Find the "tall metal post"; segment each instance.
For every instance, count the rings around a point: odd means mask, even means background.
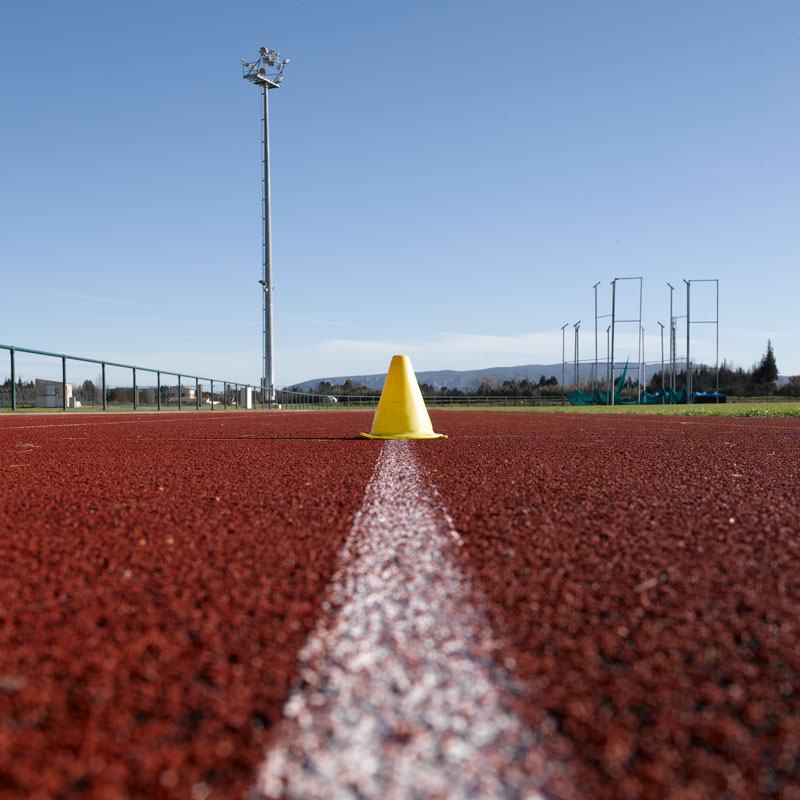
[[[690,353],[690,326],[691,322],[690,315],[690,297],[691,281],[683,279],[686,284],[687,289],[686,302],[686,336],[687,340],[686,355],[686,380],[687,404],[692,404],[692,379]]]
[[[594,317],[595,339],[595,358],[593,371],[592,386],[593,392],[597,387],[597,378],[598,356],[598,328],[597,330],[598,312],[597,288],[600,284],[600,281],[593,285],[594,291],[595,319]]]
[[[672,321],[671,344],[672,351],[671,359],[672,357],[671,380],[671,389],[674,395],[677,387],[675,371],[676,371],[677,359],[677,322],[674,317]]]
[[[215,402],[214,397],[214,383],[213,379],[211,380],[210,381],[210,389],[211,407],[211,411],[215,410],[214,409]]]
[[[662,404],[664,403],[665,397],[665,376],[664,371],[665,367],[664,356],[664,329],[665,327],[662,323],[658,322],[656,323],[660,326],[661,340],[661,372],[662,394]]]
[[[562,405],[565,405],[565,335],[565,330],[569,323],[565,323],[561,328],[562,332],[562,379],[561,383],[562,395]]]
[[[574,348],[574,382],[573,391],[575,392],[579,391],[579,330],[581,322],[580,320],[573,325],[575,333]]]
[[[178,411],[182,410],[182,398],[181,375],[176,376],[178,380],[177,384],[178,404]]]
[[[200,410],[201,406],[201,389],[200,382],[199,378],[196,378],[196,410]]]
[[[612,307],[611,338],[611,387],[610,385],[611,398],[610,405],[615,405],[614,367],[615,347],[615,322],[616,300],[616,283],[617,279],[615,278],[612,282]]]
[[[715,381],[716,401],[719,402],[719,298],[719,279],[692,279],[687,281],[687,332],[690,328],[690,324],[711,324],[715,325],[715,339],[716,343],[715,362],[715,367],[716,377]],[[689,302],[691,283],[715,283],[715,304],[716,306],[714,319],[691,319],[689,312]]]
[[[106,363],[102,361],[101,368],[102,396],[102,403],[103,411],[107,411],[107,391],[106,368]]]
[[[66,390],[66,357],[62,356],[62,410],[66,411],[67,407]]]
[[[11,391],[11,407],[12,411],[17,411],[16,383],[15,366],[15,352],[13,348],[10,351],[10,369]]]
[[[607,354],[606,377],[606,406],[610,403],[608,395],[609,393],[609,388],[611,384],[610,371],[610,333],[611,327],[610,324],[607,328]]]
[[[640,326],[640,339],[641,353],[640,368],[639,391],[639,401],[641,404],[641,397],[643,393],[646,393],[647,377],[646,379],[646,365],[644,344],[645,340],[645,330],[643,326]]]
[[[137,383],[136,368],[132,367],[133,393],[133,405],[134,411],[138,410],[138,402]]]
[[[157,410],[160,411],[162,406],[161,391],[161,375],[160,371],[157,371]]]
[[[269,143],[268,90],[279,88],[285,67],[289,60],[280,61],[280,54],[273,50],[261,47],[258,60],[252,63],[242,60],[244,70],[243,78],[262,88],[262,128],[263,150],[262,177],[263,227],[262,248],[263,276],[260,282],[263,288],[263,331],[264,333],[262,390],[269,391],[269,401],[271,406],[275,387],[274,366],[273,317],[273,297],[271,235],[271,213]]]
[[[639,355],[638,382],[639,386],[638,388],[637,403],[641,404],[642,393],[643,389],[643,381],[646,381],[644,361],[644,330],[641,325],[643,297],[643,278],[640,278],[639,321],[640,334],[639,343]]]
[[[720,369],[719,362],[719,279],[715,279],[716,285],[716,394],[715,399],[716,403],[719,403],[719,373]]]
[[[675,342],[674,331],[675,321],[673,311],[673,298],[674,288],[668,281],[667,284],[670,290],[670,357],[670,388],[673,393],[675,390],[675,378],[674,374],[675,368]]]

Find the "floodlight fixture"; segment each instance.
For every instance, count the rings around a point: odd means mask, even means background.
[[[284,67],[289,63],[289,59],[280,60],[280,53],[261,46],[258,59],[252,63],[242,58],[243,78],[257,85],[263,86],[268,89],[278,88],[283,79]]]

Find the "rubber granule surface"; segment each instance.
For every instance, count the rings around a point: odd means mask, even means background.
[[[494,628],[505,637],[527,691],[521,703],[531,726],[547,726],[576,771],[575,796],[597,798],[800,798],[800,421],[792,420],[647,418],[509,414],[446,414],[435,422],[451,436],[448,448],[417,449],[464,540],[465,563],[489,598],[486,612]]]
[[[340,439],[340,414],[299,416],[271,413],[92,417],[4,418],[0,420],[0,795],[4,798],[169,798],[241,797],[251,783],[272,725],[278,720],[296,668],[297,655],[315,619],[339,551],[361,500],[378,451],[368,443]]]
[[[0,418],[0,798],[241,798],[251,787],[299,674],[300,650],[324,614],[322,605],[382,444],[354,438],[372,419],[369,412],[9,416]],[[459,568],[475,588],[477,608],[504,649],[502,663],[517,687],[512,708],[568,771],[561,796],[595,798],[800,798],[800,501],[800,421],[456,412],[432,412],[434,426],[451,438],[410,444],[460,534]]]

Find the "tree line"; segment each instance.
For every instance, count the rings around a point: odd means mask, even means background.
[[[779,372],[772,344],[768,339],[767,349],[760,361],[748,370],[723,361],[719,369],[719,391],[730,396],[778,396],[790,398],[800,397],[800,375],[791,376],[786,384],[778,389],[777,382]],[[717,384],[716,370],[712,367],[702,366],[692,370],[692,387],[694,391],[708,392],[715,391]],[[661,390],[661,371],[659,370],[648,380],[647,391],[656,392]],[[676,371],[676,383],[678,389],[686,387],[686,370]],[[664,377],[669,380],[668,374]]]
[[[475,389],[465,390],[443,386],[438,389],[425,382],[419,383],[422,394],[427,397],[505,396],[526,397],[546,396],[561,397],[561,389],[556,376],[546,377],[542,375],[537,383],[528,379],[516,380],[506,380],[499,384],[495,375],[486,375]],[[379,396],[383,390],[369,387],[357,381],[349,379],[342,384],[332,384],[327,381],[321,381],[316,388],[301,390],[296,386],[291,389],[294,391],[303,391],[307,393],[340,396]]]
[[[748,370],[725,361],[719,367],[719,389],[722,393],[733,396],[769,396],[800,397],[800,376],[791,376],[787,384],[778,389],[777,382],[779,373],[772,343],[768,340],[767,349],[760,361]],[[450,397],[478,396],[501,397],[561,397],[562,388],[556,376],[541,375],[538,381],[532,381],[527,378],[498,381],[495,375],[490,374],[483,377],[479,385],[472,389],[466,390],[444,387],[437,389],[425,382],[419,384],[423,396]],[[296,385],[293,390],[316,394],[339,396],[379,396],[382,390],[368,387],[358,381],[348,380],[341,384],[332,384],[328,381],[321,381],[315,389],[300,390]],[[715,391],[717,384],[716,369],[702,365],[692,369],[692,387],[694,391],[705,392]],[[662,374],[659,370],[650,376],[645,387],[648,392],[655,393],[662,390]],[[628,376],[622,391],[638,391],[639,385],[636,376]],[[676,372],[675,388],[679,390],[686,387],[686,369]],[[591,390],[590,381],[583,380],[579,388],[585,391]],[[574,387],[570,381],[564,388],[570,390]],[[669,385],[669,375],[667,370],[665,385]]]

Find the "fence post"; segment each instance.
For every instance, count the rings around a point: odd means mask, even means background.
[[[178,407],[179,411],[182,410],[182,406],[181,385],[181,377],[179,374],[177,377],[178,381],[177,383],[178,403]]]
[[[106,363],[102,361],[101,366],[102,397],[102,405],[103,411],[107,411],[108,406],[107,403],[107,392],[106,369]]]
[[[201,404],[201,394],[200,383],[199,378],[196,378],[196,410],[200,410]]]
[[[228,402],[228,386],[227,382],[223,382],[223,399],[224,409],[227,410]]]
[[[11,405],[12,411],[16,411],[17,409],[16,387],[15,364],[15,352],[13,348],[10,351],[10,365],[11,387]]]
[[[235,387],[234,402],[235,409],[238,411],[239,409],[239,386],[237,382],[234,386]]]
[[[212,412],[214,409],[214,383],[213,378],[210,382],[211,407]]]
[[[160,411],[162,406],[161,395],[161,375],[160,371],[157,371],[157,410]]]
[[[67,407],[66,394],[66,357],[62,355],[62,410],[66,411]]]
[[[132,366],[133,388],[133,407],[134,411],[138,410],[138,400],[137,385],[136,368]]]

